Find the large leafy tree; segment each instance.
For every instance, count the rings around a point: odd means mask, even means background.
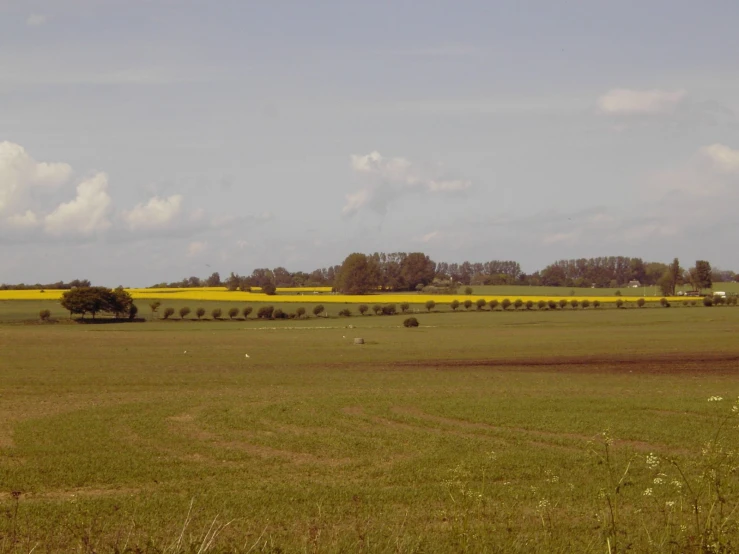
[[[436,270],[436,264],[426,255],[420,252],[415,252],[407,255],[401,263],[401,275],[408,290],[413,290],[419,285],[425,286],[429,284],[433,281]]]
[[[130,314],[133,304],[132,298],[125,290],[120,287],[114,290],[104,287],[78,287],[64,292],[60,301],[61,305],[72,314],[83,316],[89,312],[93,318],[100,312],[112,313],[117,317]]]
[[[695,273],[697,290],[709,289],[712,288],[712,271],[710,263],[704,260],[697,260],[695,267]]]
[[[335,284],[335,288],[339,291],[346,294],[365,294],[375,289],[379,283],[379,268],[376,262],[364,254],[358,253],[352,253],[344,261],[336,278]]]

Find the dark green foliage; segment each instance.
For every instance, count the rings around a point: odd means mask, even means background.
[[[575,309],[578,308],[579,304],[578,300],[574,299],[572,300],[571,300],[570,304],[574,310]]]
[[[159,307],[161,306],[161,302],[159,301],[154,301],[149,304],[150,309],[153,316],[157,312]]]
[[[712,288],[712,271],[710,263],[704,260],[698,260],[695,265],[696,283],[698,291]]]
[[[539,310],[540,310],[544,309],[547,305],[547,302],[543,300],[539,300],[537,304]]]
[[[372,309],[375,314],[375,315],[379,315],[382,313],[383,309],[382,305],[378,304],[375,304]]]
[[[472,306],[473,304],[471,300],[470,299],[466,299],[463,303],[463,305],[468,311]]]
[[[521,308],[523,305],[523,301],[520,299],[516,299],[513,304],[515,309],[517,310]]]
[[[624,304],[624,302],[623,300],[619,298],[616,302],[616,307],[618,308],[622,308]]]
[[[466,287],[464,290],[464,294],[466,295],[470,295],[473,293],[473,289],[470,287]]]
[[[352,314],[351,310],[349,308],[345,308],[341,310],[340,310],[338,314],[339,316],[344,317],[350,317]]]
[[[526,308],[527,310],[531,310],[533,308],[534,304],[535,303],[531,300],[528,300],[526,303]]]
[[[163,315],[163,319],[167,319],[172,316],[175,312],[175,309],[171,307],[168,307],[164,310]]]
[[[200,307],[196,309],[196,315],[198,319],[200,319],[205,315],[206,311],[204,308]]]
[[[266,294],[267,295],[276,295],[276,287],[274,284],[270,283],[266,283],[261,286],[262,293]]]
[[[313,314],[317,317],[321,315],[325,310],[324,306],[319,304],[320,305],[316,305],[313,309]]]
[[[132,302],[129,308],[128,315],[129,320],[134,320],[138,312],[138,307],[133,303]]]
[[[458,300],[454,299],[450,304],[450,308],[451,307],[453,311],[456,311],[458,308],[460,304]]]
[[[216,308],[212,310],[211,313],[213,319],[220,319],[220,318],[222,314],[222,310],[220,308]]]
[[[557,306],[558,306],[555,300],[549,300],[547,304],[549,309],[556,310]]]
[[[495,310],[498,306],[499,305],[499,301],[496,299],[492,299],[491,301],[490,299],[489,305],[491,310]]]
[[[278,308],[273,311],[272,316],[273,319],[286,319],[289,317],[288,314],[281,309],[279,308]]]
[[[239,313],[239,309],[235,307],[233,307],[228,310],[228,315],[230,319],[234,319]]]
[[[501,303],[501,308],[502,306],[503,310],[507,310],[511,305],[512,303],[509,298],[505,298]]]
[[[296,310],[295,314],[298,319],[302,318],[306,313],[306,309],[303,307],[298,307]]]
[[[275,310],[273,306],[269,305],[267,306],[262,306],[258,309],[257,313],[257,317],[261,319],[272,319]],[[315,308],[314,311],[315,314]]]
[[[403,325],[408,328],[416,327],[420,326],[418,321],[415,317],[411,317],[409,318],[408,318],[403,321]]]
[[[402,313],[406,313],[409,309],[410,308],[410,304],[406,302],[404,302],[400,304],[400,308],[402,312]]]
[[[380,273],[379,266],[375,260],[361,253],[353,253],[346,258],[343,263],[336,278],[335,285],[335,289],[345,294],[365,294],[377,288],[380,283]]]
[[[96,314],[101,312],[113,314],[117,317],[128,315],[133,301],[130,295],[120,287],[114,290],[104,287],[78,287],[64,292],[60,301],[61,305],[73,315],[78,314],[82,316],[89,312],[95,318]]]
[[[599,300],[594,300],[593,303],[593,307],[595,308],[599,308],[601,304]]]
[[[584,310],[590,306],[590,301],[587,299],[586,299],[582,301],[582,306]]]
[[[643,298],[639,298],[636,303],[637,303],[637,306],[641,308],[645,306],[646,300]]]
[[[476,301],[476,306],[477,310],[481,310],[487,305],[487,301],[486,300],[481,298]]]
[[[385,315],[393,315],[396,313],[397,309],[395,304],[388,304],[382,307],[382,313]]]
[[[364,304],[360,304],[358,307],[358,310],[361,315],[365,315],[369,309],[368,305]]]
[[[242,312],[244,319],[247,319],[250,314],[252,313],[253,309],[251,306],[247,306],[243,308]]]
[[[180,318],[183,319],[189,314],[190,314],[191,310],[189,307],[184,307],[179,310],[179,312]]]
[[[436,304],[434,300],[428,300],[425,304],[426,309],[430,312],[435,306]]]
[[[47,321],[51,316],[51,311],[47,309],[44,309],[39,312],[39,318],[43,321]]]

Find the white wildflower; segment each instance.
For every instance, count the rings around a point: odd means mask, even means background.
[[[724,399],[720,396],[712,396],[708,398],[708,402],[718,402],[723,400]]]
[[[673,480],[671,483],[675,488],[680,489],[682,488],[683,484],[678,480]]]
[[[643,493],[643,496],[653,496],[653,491],[651,488],[647,488]]]
[[[543,510],[547,509],[549,505],[549,501],[546,499],[541,499],[538,504],[538,508],[541,510]]]
[[[650,469],[654,469],[658,466],[660,462],[658,457],[652,453],[651,453],[647,455],[646,460],[646,464]]]
[[[671,508],[675,505],[675,501],[667,501],[666,504],[667,507]]]
[[[664,479],[660,477],[656,477],[655,479],[654,477],[653,483],[656,485],[661,485],[665,483]]]

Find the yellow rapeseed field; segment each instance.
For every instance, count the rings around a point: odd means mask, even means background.
[[[366,295],[347,295],[330,293],[330,287],[308,288],[278,289],[279,295],[271,296],[258,292],[229,291],[222,287],[208,288],[162,288],[127,289],[133,298],[139,300],[172,300],[270,303],[325,303],[366,304],[370,305],[396,303],[424,304],[431,299],[439,305],[449,304],[455,299],[461,303],[469,298],[473,303],[480,299],[501,301],[507,298],[513,302],[518,298],[524,301],[532,300],[533,302],[555,300],[599,301],[603,303],[614,303],[620,299],[626,302],[636,302],[640,296],[561,296],[557,297],[538,295],[525,296],[495,295],[470,296],[460,295],[441,295],[410,293],[404,294],[386,293]],[[0,300],[60,300],[64,290],[12,290],[0,291]],[[668,297],[669,301],[685,300],[685,297]],[[654,302],[659,299],[651,296],[647,301]]]

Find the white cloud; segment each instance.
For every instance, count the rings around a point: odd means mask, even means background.
[[[9,216],[6,220],[9,226],[17,228],[24,229],[35,227],[39,223],[38,218],[35,213],[30,210],[26,210],[26,212],[22,214],[16,214]]]
[[[437,231],[433,231],[424,235],[420,238],[420,242],[427,243],[439,238],[441,234]]]
[[[153,229],[157,229],[165,227],[175,219],[180,212],[183,199],[181,195],[173,195],[166,198],[154,196],[146,204],[140,203],[131,210],[123,213],[122,218],[131,230]]]
[[[572,242],[576,240],[579,235],[579,231],[574,231],[570,232],[562,232],[558,233],[550,234],[544,237],[543,243],[548,245],[566,242]]]
[[[56,186],[64,183],[71,177],[72,169],[67,163],[56,163],[36,162],[26,151],[22,146],[8,141],[0,142],[0,212],[11,212],[25,209],[29,190],[36,186]]]
[[[700,148],[700,154],[709,160],[717,170],[723,173],[739,173],[739,150],[734,150],[727,146],[717,143]]]
[[[48,22],[49,16],[45,14],[37,14],[33,13],[35,14],[30,14],[26,20],[26,26],[39,26],[43,25]]]
[[[51,213],[45,217],[45,230],[50,234],[58,236],[69,234],[89,235],[106,229],[111,226],[107,216],[111,206],[111,198],[107,192],[108,184],[108,176],[104,173],[98,173],[92,177],[80,183],[76,188],[77,194],[74,200],[60,205]]]
[[[206,250],[208,245],[207,241],[194,241],[189,244],[187,250],[187,255],[190,257],[194,257],[200,254]]]
[[[373,177],[379,182],[375,185],[367,187],[346,196],[346,202],[342,210],[343,215],[353,215],[365,207],[371,207],[380,213],[384,213],[390,201],[409,192],[448,193],[464,191],[472,186],[470,181],[457,178],[447,178],[439,167],[428,167],[417,164],[401,157],[386,158],[376,150],[366,155],[351,155],[351,166],[354,172]]]
[[[600,111],[610,115],[639,115],[668,114],[673,112],[685,96],[685,91],[640,90],[626,89],[613,89],[599,98],[597,104]]]

